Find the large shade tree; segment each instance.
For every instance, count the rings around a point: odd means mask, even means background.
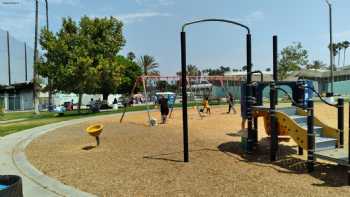
[[[43,61],[37,65],[38,72],[41,76],[50,78],[52,82],[52,88],[57,91],[68,93],[75,93],[79,95],[79,110],[80,108],[83,93],[98,93],[103,94],[104,99],[107,99],[108,94],[115,93],[118,86],[121,82],[121,71],[116,61],[116,55],[121,50],[125,43],[122,33],[122,22],[113,17],[107,18],[95,18],[83,17],[78,24],[70,18],[64,18],[61,29],[56,33],[47,30],[46,28],[41,31],[40,42],[44,52],[44,59],[48,61]]]
[[[280,79],[285,79],[290,71],[297,71],[301,69],[301,67],[305,67],[308,63],[308,53],[306,49],[305,50],[301,44],[302,43],[293,43],[293,44],[284,48],[281,52],[281,57],[278,66],[278,75]]]

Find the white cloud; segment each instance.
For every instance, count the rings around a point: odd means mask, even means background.
[[[130,23],[141,22],[145,20],[146,18],[159,17],[169,16],[171,15],[167,13],[153,12],[141,12],[137,13],[130,13],[126,14],[118,15],[116,17],[121,20],[125,23]]]

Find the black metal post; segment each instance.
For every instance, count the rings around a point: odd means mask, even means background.
[[[249,32],[246,37],[246,41],[247,59],[247,75],[246,104],[247,110],[248,130],[247,148],[246,152],[251,154],[254,143],[254,134],[252,116],[253,94],[252,93],[252,72],[251,74],[252,68],[252,62],[251,57],[252,59],[251,42],[251,35]]]
[[[8,71],[8,81],[10,87],[11,85],[11,63],[10,48],[10,36],[8,30],[7,32],[7,55]]]
[[[276,83],[278,80],[278,72],[277,68],[278,62],[278,40],[277,35],[273,36],[273,81],[270,86],[270,129],[271,133],[270,148],[270,159],[271,161],[275,161],[277,160],[278,142],[278,137],[276,119],[276,113],[275,115],[277,101],[278,97],[277,96]]]
[[[313,100],[308,100],[307,105],[307,144],[308,148],[307,153],[307,166],[308,172],[312,172],[314,169],[314,160],[315,142],[315,136],[313,128],[314,128],[314,105]]]
[[[275,34],[273,37],[273,79],[274,81],[278,81],[278,74],[277,70],[278,62],[278,38]]]
[[[182,75],[182,103],[183,123],[183,140],[184,158],[184,162],[189,162],[189,158],[188,131],[188,121],[187,102],[187,80],[186,55],[186,34],[183,30],[181,33],[181,55],[182,71],[181,69]]]
[[[273,37],[273,81],[275,81],[275,84],[278,80],[278,37],[279,36],[275,35]],[[277,98],[275,98],[276,106],[278,103],[278,92],[276,91],[275,97]]]
[[[303,148],[299,146],[298,147],[298,155],[303,155]]]
[[[338,101],[337,110],[338,108],[338,116],[337,114],[338,121],[337,119],[339,134],[339,148],[343,148],[344,144],[344,98],[339,98]]]
[[[295,99],[296,103],[297,101],[297,104],[301,106],[305,106],[305,88],[304,84],[305,85],[304,81],[297,81],[295,89],[296,90],[292,92],[296,92],[293,95],[293,99]],[[304,152],[302,147],[298,146],[298,155],[303,155],[303,151]]]
[[[27,83],[28,79],[28,67],[27,52],[27,47],[26,43],[24,43],[24,47],[25,61],[25,80]]]
[[[276,95],[277,89],[276,91],[276,86],[275,82],[272,82],[270,86],[270,128],[271,135],[270,146],[270,159],[271,161],[275,161],[277,160],[278,142],[278,138],[276,116]]]
[[[258,141],[258,118],[256,117],[253,118],[253,123],[254,137],[254,145],[257,145]]]
[[[349,119],[349,122],[348,127],[349,125],[348,133],[349,131],[348,136],[348,158],[350,158],[350,101],[349,104],[349,117],[348,115]],[[348,165],[349,163],[348,168],[348,172],[347,170],[348,178],[348,185],[350,185],[350,159],[348,159]]]

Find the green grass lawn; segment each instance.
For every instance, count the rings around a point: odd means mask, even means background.
[[[95,113],[91,113],[90,111],[84,110],[79,114],[77,111],[65,112],[63,116],[59,116],[55,113],[45,112],[41,112],[40,115],[36,115],[32,112],[21,112],[7,113],[3,115],[1,120],[6,120],[25,119],[18,122],[9,123],[5,124],[0,124],[0,136],[4,136],[7,135],[24,130],[52,123],[55,123],[63,121],[81,118],[95,116],[119,113],[123,112],[123,108],[118,110]],[[145,110],[147,106],[136,106],[127,108],[127,112],[134,111],[138,111]],[[154,106],[150,106],[150,109],[154,109]]]

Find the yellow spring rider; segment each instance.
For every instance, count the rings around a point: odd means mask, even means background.
[[[87,133],[92,136],[95,137],[97,145],[98,147],[100,143],[99,135],[102,133],[104,126],[101,124],[95,124],[90,126],[86,129],[86,131]]]

